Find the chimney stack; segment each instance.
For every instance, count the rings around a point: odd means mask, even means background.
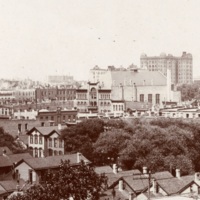
[[[147,174],[148,172],[147,171],[147,167],[144,166],[143,169],[143,174]]]
[[[77,152],[77,163],[80,163],[81,161],[81,153]]]
[[[176,169],[176,177],[179,178],[181,177],[180,169]]]
[[[195,179],[194,177],[195,184],[196,182],[199,186],[200,184],[200,172],[196,172],[195,175]]]
[[[113,164],[113,173],[116,174],[118,173],[118,169],[117,164]]]
[[[133,200],[134,194],[133,192],[129,192],[129,200]]]
[[[123,191],[123,180],[119,180],[119,191]]]

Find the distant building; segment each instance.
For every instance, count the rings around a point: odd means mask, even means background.
[[[48,76],[48,83],[53,84],[71,84],[75,81],[74,80],[73,76],[65,75],[51,75],[53,76]]]
[[[14,96],[16,101],[21,102],[29,102],[27,101],[31,102],[35,100],[35,89],[21,89],[19,90],[14,90],[13,93]]]
[[[28,136],[28,148],[31,150],[33,157],[41,157],[57,155],[64,155],[64,142],[61,138],[60,140],[60,131],[62,130],[62,126],[58,125],[60,126],[41,127],[35,127],[33,128],[25,134]]]
[[[40,110],[38,111],[38,115],[37,117],[39,121],[40,119],[41,124],[44,124],[46,122],[50,122],[50,124],[55,125],[69,123],[76,123],[77,117],[77,110],[66,110],[60,108],[60,107],[56,109],[58,110]]]
[[[176,85],[176,84],[191,83],[193,82],[193,59],[191,54],[189,53],[183,52],[182,56],[178,57],[176,57],[170,54],[166,55],[165,53],[161,53],[160,56],[147,56],[146,54],[142,54],[140,58],[140,67],[143,69],[147,69],[150,71],[159,71],[165,75],[166,77],[167,73],[167,69],[168,67],[171,71],[171,75],[172,83]]]
[[[74,100],[76,96],[76,89],[71,85],[70,85],[63,88],[54,87],[38,88],[36,89],[35,98],[38,101],[36,102],[49,101],[56,101],[54,100],[63,101]]]

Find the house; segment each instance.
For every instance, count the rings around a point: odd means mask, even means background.
[[[43,158],[33,158],[23,159],[16,165],[14,169],[16,176],[21,177],[19,178],[25,180],[23,181],[28,181],[32,183],[38,183],[43,180],[43,176],[46,171],[51,169],[54,170],[59,169],[61,160],[69,160],[71,166],[76,166],[80,164],[80,163],[82,159],[85,163],[90,164],[90,161],[86,158],[80,153],[76,153],[76,154],[63,155],[55,156],[51,156]]]
[[[28,147],[32,152],[33,157],[40,157],[56,155],[63,155],[64,153],[64,140],[60,139],[61,132],[62,128],[63,127],[59,124],[58,126],[42,127],[34,127],[26,133],[28,137]]]
[[[2,180],[6,178],[8,178],[8,176],[12,178],[12,173],[14,165],[16,164],[22,159],[32,158],[32,156],[28,153],[12,154],[7,154],[4,152],[0,157],[0,180]]]
[[[5,199],[11,194],[17,190],[17,187],[19,187],[23,185],[23,181],[18,182],[14,180],[7,180],[5,181],[0,181],[0,200],[4,200]]]
[[[178,168],[176,171],[176,177],[163,178],[161,179],[153,177],[151,181],[150,187],[150,191],[148,193],[148,188],[147,188],[136,198],[139,200],[147,200],[149,195],[153,198],[151,199],[158,197],[163,196],[172,196],[177,195],[187,197],[191,197],[198,196],[200,193],[200,173],[196,173],[193,175],[182,176],[180,175],[180,171]]]
[[[97,169],[95,171],[101,173],[105,170],[104,173],[107,176],[108,180],[108,190],[104,193],[102,195],[101,199],[112,199],[112,195],[115,195],[115,199],[117,197],[116,196],[122,200],[132,200],[139,195],[145,190],[147,190],[151,182],[150,181],[150,177],[148,173],[147,174],[147,170],[144,166],[142,174],[138,169],[133,170],[123,171],[119,171],[118,172],[117,167],[114,163],[113,168],[113,172],[111,172],[109,168],[105,168]],[[163,180],[168,179],[173,177],[170,172],[164,171],[166,172],[158,172],[154,174],[152,174],[152,177],[159,180]],[[145,194],[142,195],[145,196]]]

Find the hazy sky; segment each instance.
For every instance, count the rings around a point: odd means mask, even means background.
[[[140,62],[140,54],[144,52],[148,55],[158,55],[162,52],[170,53],[176,56],[180,56],[183,50],[193,54],[194,76],[200,76],[200,0],[0,0],[0,78],[5,78],[28,77],[34,79],[43,79],[49,75],[56,74],[71,74],[77,79],[83,79],[88,80],[88,75],[89,69],[97,65],[101,67],[106,67],[109,65],[122,66],[126,67],[132,63],[139,66]]]

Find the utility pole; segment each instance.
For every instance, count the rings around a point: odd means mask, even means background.
[[[151,171],[149,169],[148,178],[148,200],[150,200],[150,191],[151,177]]]

